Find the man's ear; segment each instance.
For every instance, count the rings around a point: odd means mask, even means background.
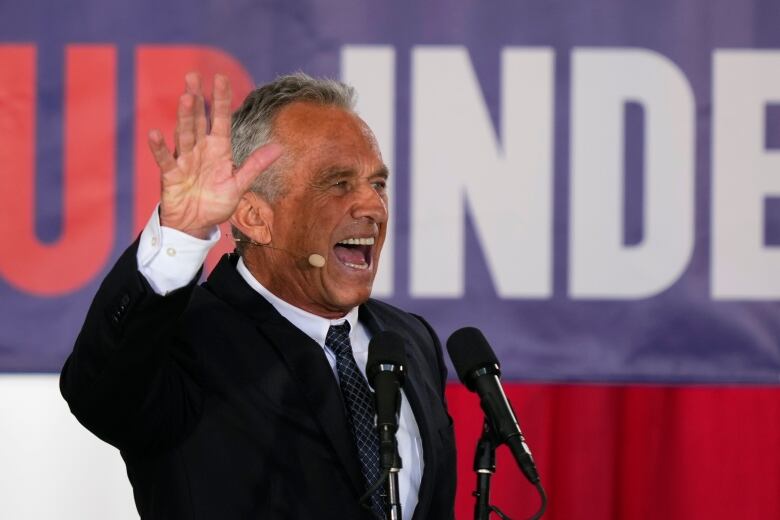
[[[240,200],[238,205],[231,218],[230,223],[252,240],[260,244],[265,245],[270,243],[272,238],[273,210],[266,200],[254,192],[246,192]]]

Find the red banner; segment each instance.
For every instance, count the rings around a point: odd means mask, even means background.
[[[780,518],[780,389],[769,387],[546,385],[506,384],[505,389],[514,406],[523,431],[536,459],[550,503],[544,520],[646,520],[675,519],[696,520],[769,519]],[[482,421],[477,397],[460,384],[448,387],[448,402],[455,424],[459,461],[456,518],[463,520],[473,517],[475,478],[472,468],[473,456]],[[497,451],[497,472],[493,480],[491,501],[515,520],[531,517],[540,502],[535,490],[523,477],[505,446]]]

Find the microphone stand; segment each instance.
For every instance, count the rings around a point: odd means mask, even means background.
[[[474,520],[488,520],[491,512],[490,499],[490,484],[491,478],[496,470],[495,452],[496,448],[496,444],[494,437],[486,419],[483,424],[483,432],[476,446],[473,468],[477,477],[476,489],[473,493],[476,499],[474,514]]]
[[[383,471],[387,473],[387,478],[384,485],[388,503],[387,520],[402,520],[402,516],[398,480],[398,474],[402,466],[402,461],[398,451],[396,438],[394,429],[387,425],[381,425],[379,429],[380,445],[379,449],[380,453],[380,466]]]

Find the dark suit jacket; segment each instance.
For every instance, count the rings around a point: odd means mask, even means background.
[[[121,449],[139,512],[144,519],[367,519],[371,517],[357,502],[365,487],[338,385],[321,347],[296,328],[244,282],[235,269],[236,255],[225,255],[204,285],[191,284],[164,297],[156,295],[136,268],[136,245],[127,250],[101,285],[61,377],[61,391],[80,422],[105,441]],[[360,319],[372,331],[391,329],[406,337],[407,377],[403,387],[421,431],[424,454],[424,471],[414,520],[452,519],[455,485],[455,456],[452,426],[444,401],[446,373],[440,343],[428,324],[422,319],[372,299],[360,308]]]

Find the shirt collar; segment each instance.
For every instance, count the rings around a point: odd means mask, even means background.
[[[283,300],[264,287],[250,272],[240,257],[237,264],[237,271],[247,283],[251,287],[269,302],[280,314],[322,347],[326,346],[325,341],[328,330],[331,325],[339,325],[347,321],[350,325],[350,336],[353,346],[355,345],[353,335],[357,329],[358,313],[358,307],[354,307],[343,317],[331,320],[311,313],[297,307]]]

